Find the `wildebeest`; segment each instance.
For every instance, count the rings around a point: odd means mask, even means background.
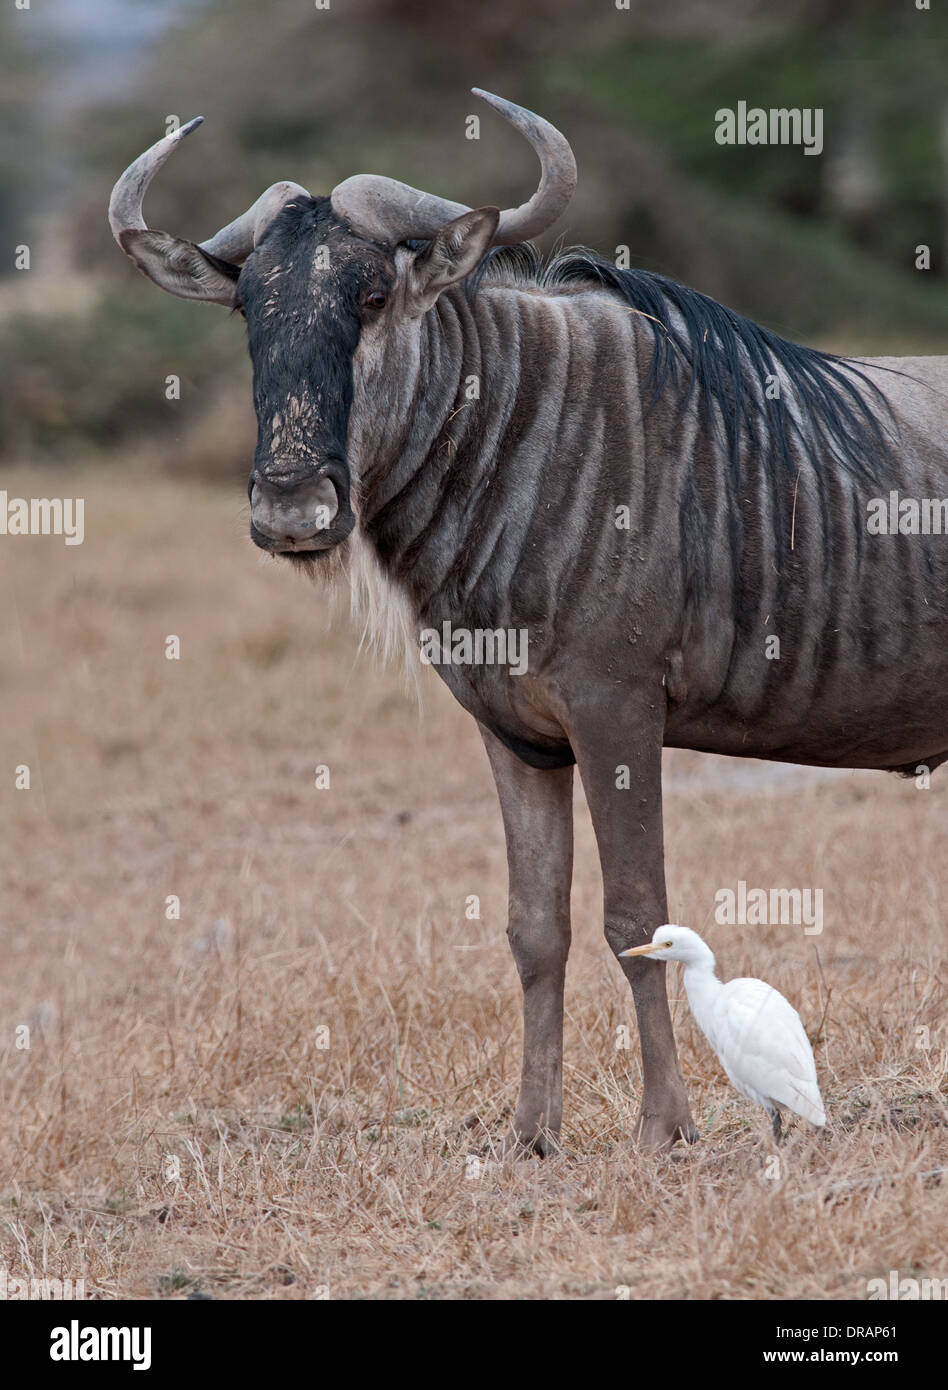
[[[117,181],[109,212],[119,245],[163,289],[239,309],[247,321],[259,432],[249,487],[252,537],[259,547],[315,569],[343,553],[406,607],[417,633],[528,633],[528,671],[440,651],[439,674],[480,726],[499,792],[509,859],[509,937],[524,993],[523,1071],[510,1144],[543,1153],[556,1144],[561,1123],[563,990],[570,933],[572,764],[578,765],[595,828],[603,873],[605,933],[615,954],[647,941],[666,916],[661,799],[662,745],[807,764],[909,770],[948,757],[948,541],[938,534],[874,534],[866,512],[881,487],[913,500],[948,496],[948,458],[944,436],[948,358],[847,360],[788,342],[690,288],[577,250],[543,263],[524,241],[546,229],[568,205],[576,167],[566,139],[543,119],[487,93],[478,93],[531,141],[543,170],[537,193],[518,210],[469,209],[376,175],[348,178],[324,198],[287,182],[274,185],[244,214],[201,245],[146,227],[140,205],[151,177],[197,121],[157,142]],[[644,1082],[637,1132],[651,1146],[695,1135],[673,1039],[662,964],[624,959],[640,1029]]]

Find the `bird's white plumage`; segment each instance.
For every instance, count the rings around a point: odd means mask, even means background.
[[[715,1051],[730,1081],[741,1093],[773,1114],[783,1106],[820,1127],[826,1123],[812,1049],[798,1013],[778,991],[758,978],[738,978],[723,984],[714,973],[714,956],[700,936],[689,929],[668,924],[657,929],[650,945],[623,954],[648,954],[652,959],[679,960],[685,964],[684,986],[694,1018]]]
[[[798,1013],[781,994],[765,982],[755,978],[738,978],[722,985],[706,1022],[700,1020],[693,1004],[691,1009],[735,1087],[750,1099],[771,1110],[774,1105],[782,1105],[818,1125],[826,1123],[812,1050]]]

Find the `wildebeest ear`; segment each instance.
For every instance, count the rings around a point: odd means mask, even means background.
[[[425,250],[419,252],[412,267],[409,300],[416,314],[424,312],[433,305],[442,291],[472,273],[490,246],[501,214],[496,207],[484,207],[467,212],[449,222],[438,231]]]
[[[239,267],[203,251],[195,243],[177,238],[161,230],[134,229],[121,232],[118,239],[123,249],[143,273],[161,288],[180,297],[218,303],[232,308],[235,300],[235,285],[240,273]]]

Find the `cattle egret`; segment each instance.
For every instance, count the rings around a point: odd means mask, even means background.
[[[782,1106],[819,1126],[825,1125],[825,1112],[818,1084],[813,1052],[799,1016],[787,1000],[771,986],[756,978],[738,978],[723,984],[715,975],[715,958],[709,947],[695,931],[678,925],[663,925],[655,931],[651,943],[621,952],[622,957],[650,956],[657,960],[680,960],[684,965],[684,986],[694,1019],[716,1053],[730,1081],[740,1093],[767,1110],[772,1119],[775,1137],[780,1138]]]

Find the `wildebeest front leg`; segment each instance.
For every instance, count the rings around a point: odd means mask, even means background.
[[[482,726],[481,730],[492,767],[500,800],[506,838],[509,880],[508,899],[508,936],[522,985],[524,1027],[521,1089],[507,1149],[547,1153],[556,1148],[562,1117],[563,1004],[566,966],[570,942],[570,892],[572,869],[572,767],[544,772],[528,767]]]
[[[591,719],[583,729],[570,732],[597,839],[604,885],[605,936],[615,954],[650,940],[656,927],[667,921],[661,805],[662,732],[652,707],[638,720],[625,709],[610,709]],[[664,963],[640,959],[619,961],[632,988],[640,1038],[643,1067],[643,1096],[636,1130],[642,1142],[651,1147],[664,1147],[679,1138],[693,1140],[697,1137],[678,1060],[667,999]]]

